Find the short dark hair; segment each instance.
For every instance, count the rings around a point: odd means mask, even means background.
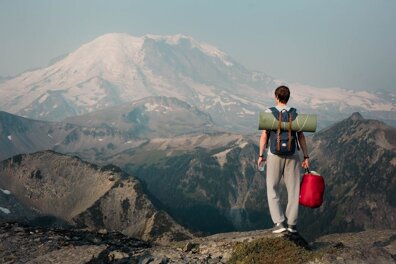
[[[284,86],[279,86],[275,91],[275,97],[282,103],[286,104],[288,101],[290,97],[290,91],[288,87]]]

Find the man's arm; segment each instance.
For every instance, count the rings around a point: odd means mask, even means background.
[[[303,152],[304,158],[302,163],[302,167],[304,168],[308,168],[309,166],[309,159],[307,146],[305,137],[303,133],[304,132],[297,132],[298,140],[300,146]]]
[[[259,147],[259,151],[258,166],[264,159],[264,151],[266,146],[267,140],[267,131],[265,130],[263,130],[260,138]]]

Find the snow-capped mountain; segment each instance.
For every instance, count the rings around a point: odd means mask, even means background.
[[[149,96],[162,96],[175,97],[210,113],[215,122],[225,127],[232,127],[251,131],[256,129],[258,112],[273,104],[273,90],[280,82],[263,73],[250,71],[222,51],[208,44],[197,41],[190,37],[182,35],[164,36],[147,35],[142,37],[134,37],[126,34],[112,33],[101,36],[90,42],[83,45],[75,51],[46,68],[26,72],[0,84],[0,109],[9,112],[37,119],[59,121],[67,117],[91,112]],[[342,111],[347,115],[353,111],[392,111],[396,109],[394,102],[370,93],[363,94],[339,89],[319,89],[301,85],[292,85],[293,93],[293,104],[308,111],[317,108],[324,101],[326,107],[318,110],[324,112],[331,110],[339,119],[338,112]]]

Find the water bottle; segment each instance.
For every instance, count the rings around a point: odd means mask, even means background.
[[[258,169],[260,172],[264,171],[265,167],[265,164],[264,160],[262,161],[258,164]]]

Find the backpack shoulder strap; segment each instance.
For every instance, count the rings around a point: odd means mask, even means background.
[[[268,109],[272,110],[271,111],[273,115],[277,120],[279,115],[279,111],[276,107],[272,107]]]
[[[290,109],[289,114],[289,120],[288,135],[288,150],[291,151],[292,137],[292,112],[291,110],[293,109]]]
[[[278,111],[278,122],[277,137],[277,150],[279,153],[280,149],[280,135],[281,131],[282,115],[282,111]]]
[[[291,124],[293,116],[295,117],[293,118],[297,117],[298,113],[297,115],[297,109],[292,107],[291,107],[288,112],[289,112],[289,130],[291,130]],[[293,132],[294,136],[294,138],[298,152],[300,149],[299,142],[297,136],[297,132]]]

